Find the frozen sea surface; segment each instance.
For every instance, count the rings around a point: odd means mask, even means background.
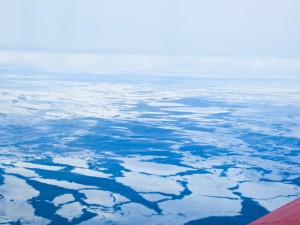
[[[21,70],[8,67],[0,72],[0,224],[79,224],[84,225],[117,224],[132,225],[221,224],[240,225],[245,224],[291,201],[300,195],[299,157],[300,143],[300,78],[296,74],[277,76],[258,74],[241,74],[237,76],[229,76],[230,70],[224,75],[199,76],[171,75],[124,73],[113,74],[79,73],[68,71],[58,72]]]

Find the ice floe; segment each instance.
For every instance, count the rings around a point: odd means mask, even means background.
[[[116,180],[121,183],[125,185],[130,187],[139,192],[157,192],[171,194],[180,194],[180,192],[184,190],[183,189],[182,185],[173,177],[164,177],[153,175],[149,175],[140,173],[132,172],[124,172],[122,177],[117,177]]]
[[[156,213],[153,211],[140,204],[132,203],[126,203],[128,204],[123,204],[120,211],[104,211],[100,208],[93,208],[91,211],[98,214],[99,215],[89,220],[80,223],[80,225],[96,225],[100,223],[101,224],[129,224],[136,225],[145,224],[149,225],[153,224],[153,217]]]
[[[255,200],[262,206],[270,212],[289,203],[298,198],[299,195],[295,196],[288,196],[278,197],[270,199],[263,199]]]
[[[44,170],[57,171],[62,169],[65,167],[57,166],[52,166],[40,164],[38,164],[27,162],[18,162],[14,164],[14,166],[19,167],[27,168],[32,169],[40,169]]]
[[[111,175],[106,173],[102,173],[104,172],[88,169],[80,168],[76,168],[71,171],[73,173],[75,173],[83,175],[92,177],[107,178],[111,177]]]
[[[124,159],[120,159],[124,162],[120,164],[126,168],[134,172],[137,172],[151,174],[155,175],[166,176],[183,172],[190,170],[191,170],[191,168],[185,167],[181,167],[176,165],[168,164],[156,163],[154,162],[140,161],[139,158],[122,158]]]
[[[87,161],[87,159],[74,158],[68,157],[55,157],[54,159],[53,157],[53,162],[56,163],[60,164],[73,166],[76,167],[87,168],[89,167]]]
[[[68,189],[75,190],[88,189],[92,188],[93,189],[98,187],[93,186],[85,185],[73,182],[70,182],[62,180],[49,179],[39,178],[32,178],[32,180],[38,181],[38,182],[46,184],[51,185]]]
[[[158,201],[169,199],[172,197],[160,194],[148,194],[144,193],[146,194],[141,194],[146,200],[155,202]]]
[[[252,198],[264,206],[269,210],[274,208],[269,206],[272,205],[267,203],[266,200],[270,200],[278,198],[280,199],[273,201],[276,202],[286,202],[288,201],[283,198],[285,197],[289,199],[293,196],[299,196],[300,194],[300,189],[298,186],[281,182],[269,182],[262,181],[258,182],[243,182],[239,184],[239,189],[238,187],[237,191],[240,192],[243,196]],[[274,204],[275,207],[279,204]]]
[[[4,175],[4,185],[0,186],[0,194],[5,197],[5,199],[16,201],[25,201],[39,195],[39,192],[29,185],[22,179],[12,176]],[[22,190],[21,194],[20,190]]]
[[[10,168],[6,168],[5,171],[8,174],[16,174],[26,177],[30,178],[31,177],[38,177],[38,175],[35,171],[28,169],[20,167],[21,168],[17,167],[8,167]]]
[[[35,209],[27,201],[38,196],[39,192],[29,185],[23,180],[14,176],[4,175],[4,184],[0,186],[0,196],[3,196],[0,200],[0,223],[10,223],[19,221],[23,224],[48,224],[50,221],[44,218],[39,217],[35,215]]]
[[[227,172],[227,176],[230,177],[231,180],[238,181],[258,181],[263,177],[262,173],[256,170],[252,169],[253,170],[238,168],[229,168]]]
[[[225,177],[219,176],[215,174],[192,174],[194,175],[190,175],[184,176],[181,178],[186,181],[187,181],[187,185],[189,189],[192,193],[191,195],[197,195],[214,197],[219,198],[223,198],[234,199],[238,200],[239,198],[237,195],[233,194],[232,190],[229,189],[232,188],[238,185],[238,182],[233,181],[230,177]]]
[[[87,197],[84,200],[86,203],[94,205],[99,205],[107,207],[111,207],[118,203],[119,203],[115,198],[113,193],[109,192],[110,191],[94,190],[81,190],[80,193],[82,193]],[[125,196],[124,199],[125,200],[126,200]],[[121,198],[117,199],[120,200],[120,199]],[[127,200],[128,202],[128,199]]]
[[[74,201],[75,199],[73,195],[71,194],[65,194],[63,195],[58,196],[53,200],[53,204],[56,206],[60,206],[59,205]]]
[[[66,218],[70,221],[72,221],[74,219],[78,218],[83,214],[83,210],[85,207],[78,202],[73,202],[75,203],[70,203],[62,205],[56,212],[56,214],[60,215],[62,217]]]
[[[241,207],[241,201],[232,199],[204,196],[200,194],[194,194],[187,196],[182,199],[178,200],[173,200],[165,201],[158,204],[163,211],[163,215],[171,215],[173,218],[173,223],[175,220],[177,224],[181,224],[188,221],[207,217],[216,216],[235,216],[240,215]]]

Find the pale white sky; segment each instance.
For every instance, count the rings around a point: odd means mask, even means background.
[[[294,0],[104,0],[0,0],[0,50],[26,50],[72,52],[119,53],[196,54],[207,56],[282,56],[300,57],[300,0]]]

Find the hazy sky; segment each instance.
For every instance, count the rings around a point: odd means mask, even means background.
[[[202,55],[217,56],[300,56],[300,0],[294,0],[104,0],[0,0],[0,49],[9,50],[21,50],[89,52],[151,53],[184,54],[194,53]]]

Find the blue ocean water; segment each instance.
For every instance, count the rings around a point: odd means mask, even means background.
[[[10,67],[0,70],[0,224],[182,224],[245,224],[297,198],[300,193],[300,177],[299,173],[300,125],[300,79],[296,76],[243,75],[233,77],[223,76],[187,76],[183,74],[155,74],[151,75],[120,73],[112,75],[68,71],[58,72],[24,70],[20,71]]]

